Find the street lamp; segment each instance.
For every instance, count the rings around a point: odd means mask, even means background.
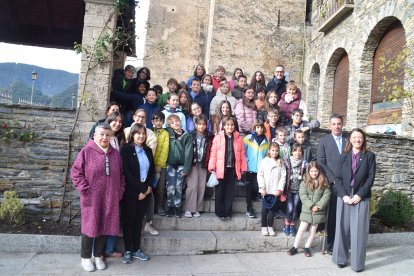
[[[35,81],[37,77],[37,74],[34,70],[32,73],[32,84],[31,99],[30,103],[31,105],[33,104],[33,100],[34,86]]]
[[[75,87],[74,85],[73,88],[72,94],[71,97],[72,95],[71,100],[71,105],[73,109],[74,107],[74,102],[76,97],[75,96],[75,91],[74,93]]]

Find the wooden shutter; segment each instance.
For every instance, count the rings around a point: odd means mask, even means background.
[[[384,77],[384,73],[380,71],[380,58],[385,56],[388,60],[394,58],[402,51],[406,44],[405,32],[403,27],[400,22],[401,21],[396,21],[385,31],[383,36],[380,41],[374,53],[373,64],[372,82],[371,99],[371,112],[373,109],[373,104],[383,101],[386,94],[380,92],[379,89]],[[393,78],[399,80],[399,84],[403,85],[404,81],[404,71],[402,67],[401,71],[396,74],[392,74],[388,73],[387,77]]]
[[[333,95],[332,108],[332,113],[336,113],[345,117],[347,116],[347,102],[348,98],[349,78],[349,59],[347,54],[345,53],[340,60],[337,66],[334,77]]]

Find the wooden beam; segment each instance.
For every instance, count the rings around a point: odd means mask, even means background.
[[[368,119],[368,125],[379,125],[397,123],[401,123],[402,119],[402,109],[400,108],[395,108],[393,109],[383,110],[372,112],[369,114]]]
[[[44,25],[46,28],[48,35],[54,36],[53,27],[53,23],[51,18],[53,15],[50,5],[49,0],[43,0],[43,5],[44,21]]]
[[[3,0],[5,1],[0,1],[0,9],[4,10],[5,18],[4,22],[8,22],[9,25],[12,32],[17,33],[21,32],[20,31],[17,18],[18,14],[15,5],[15,1],[13,0]]]

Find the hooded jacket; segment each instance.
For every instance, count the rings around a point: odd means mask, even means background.
[[[165,116],[165,122],[163,126],[163,128],[166,128],[167,126],[168,118],[171,114],[175,114],[179,116],[181,124],[181,128],[185,130],[186,130],[186,119],[184,114],[180,106],[177,106],[173,112],[172,108],[168,105],[166,105],[164,110],[162,110]]]

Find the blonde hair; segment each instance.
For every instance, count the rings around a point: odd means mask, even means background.
[[[178,115],[173,113],[174,114],[169,115],[167,118],[167,122],[170,127],[171,121],[172,123],[174,119],[175,119],[179,121],[181,121],[179,116]]]
[[[287,84],[286,89],[286,90],[291,89],[296,90],[298,88],[295,82],[293,81],[291,81]]]

